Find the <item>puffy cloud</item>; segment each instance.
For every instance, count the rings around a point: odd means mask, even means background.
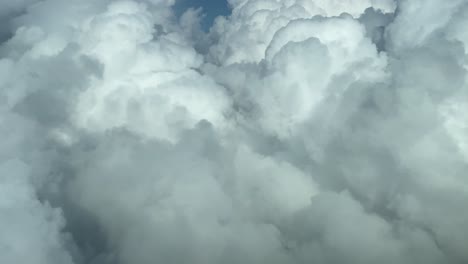
[[[177,17],[171,0],[81,1],[48,0],[7,2],[0,13],[2,41],[0,48],[0,261],[11,263],[129,264],[170,263],[434,263],[467,263],[468,197],[468,146],[466,62],[468,40],[465,33],[467,4],[463,1],[322,1],[230,0],[232,15],[218,18],[208,33],[201,31],[202,11],[191,9]]]
[[[290,164],[256,154],[245,146],[236,147],[222,144],[209,124],[204,122],[193,131],[187,131],[183,140],[175,144],[157,141],[144,141],[125,132],[116,132],[106,136],[92,152],[78,152],[73,160],[82,160],[77,166],[78,176],[70,187],[75,200],[91,211],[95,213],[111,239],[110,244],[117,249],[117,259],[123,263],[152,263],[156,261],[174,262],[213,263],[224,261],[231,263],[242,261],[253,263],[266,259],[276,263],[276,256],[285,259],[287,254],[282,253],[279,232],[275,226],[292,213],[308,205],[312,196],[316,194],[316,187],[310,178]]]
[[[204,119],[220,125],[224,122],[223,113],[230,102],[221,88],[209,78],[202,76],[195,70],[202,63],[202,59],[180,34],[175,32],[159,36],[157,40],[153,39],[155,21],[144,5],[133,2],[118,2],[110,5],[105,13],[95,17],[86,25],[80,41],[84,54],[105,66],[101,78],[94,81],[90,88],[80,95],[75,118],[82,128],[93,131],[103,131],[111,128],[124,126],[131,130],[149,137],[159,137],[171,140],[179,129],[192,127],[199,121]]]
[[[309,19],[315,16],[332,17],[345,13],[358,18],[366,9],[371,7],[386,13],[393,12],[395,5],[393,1],[364,1],[360,0],[356,1],[305,1],[299,0],[295,1],[259,0],[252,0],[250,1],[230,1],[233,7],[232,14],[229,18],[219,18],[215,23],[212,29],[212,34],[219,37],[219,44],[210,48],[210,57],[213,62],[224,65],[233,63],[254,62],[258,62],[264,58],[265,52],[276,33],[290,22],[299,19]]]
[[[64,227],[64,220],[59,209],[53,209],[46,203],[41,203],[35,196],[35,192],[30,177],[30,168],[21,160],[11,160],[3,161],[0,165],[0,213],[1,217],[0,224],[0,232],[2,235],[0,238],[0,261],[6,263],[26,263],[51,264],[60,263],[69,264],[73,263],[71,255],[66,250],[67,237],[60,232]]]

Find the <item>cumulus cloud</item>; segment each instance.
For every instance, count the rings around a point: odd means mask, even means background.
[[[202,29],[203,9],[188,9],[180,14],[181,3],[169,0],[75,0],[11,1],[0,1],[0,138],[0,262],[32,264],[269,263],[357,263],[412,263],[455,264],[468,262],[468,179],[465,174],[468,168],[467,35],[468,2],[461,0],[453,1],[361,0],[336,1],[314,0],[228,0],[232,14],[216,18],[208,33]]]

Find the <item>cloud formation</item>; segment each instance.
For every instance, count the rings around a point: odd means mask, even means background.
[[[201,30],[202,11],[189,9],[179,17],[174,10],[175,0],[77,0],[9,1],[0,1],[0,108],[0,263],[46,264],[259,263],[295,264],[386,263],[460,264],[468,262],[468,176],[468,110],[466,73],[468,6],[467,1],[361,0],[337,1],[313,0],[230,0],[232,15],[217,18],[208,33]]]

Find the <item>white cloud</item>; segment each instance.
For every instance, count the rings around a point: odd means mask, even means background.
[[[467,262],[468,182],[465,176],[468,162],[466,55],[466,1],[414,1],[230,0],[232,16],[217,19],[209,33],[200,31],[201,10],[189,10],[178,19],[171,8],[175,1],[47,0],[7,2],[0,13],[0,42],[0,194],[0,262],[81,264],[218,263],[423,263],[442,264]]]

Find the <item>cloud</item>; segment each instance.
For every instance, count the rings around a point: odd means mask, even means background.
[[[24,163],[18,160],[8,160],[0,164],[0,191],[1,195],[0,212],[1,217],[0,224],[0,231],[2,235],[0,239],[0,260],[5,263],[15,262],[24,263],[36,263],[40,264],[53,263],[73,263],[71,255],[66,250],[67,237],[60,232],[64,227],[64,220],[59,209],[53,209],[46,203],[42,203],[37,200],[34,193],[34,188],[30,182],[30,168]]]
[[[467,263],[468,182],[465,176],[468,162],[466,59],[467,37],[465,31],[467,8],[465,1],[322,1],[230,0],[232,15],[217,18],[208,33],[201,30],[202,12],[191,8],[179,17],[174,11],[175,1],[165,0],[44,1],[7,2],[1,12],[0,86],[0,262],[17,263],[113,264],[186,263],[357,263]]]

